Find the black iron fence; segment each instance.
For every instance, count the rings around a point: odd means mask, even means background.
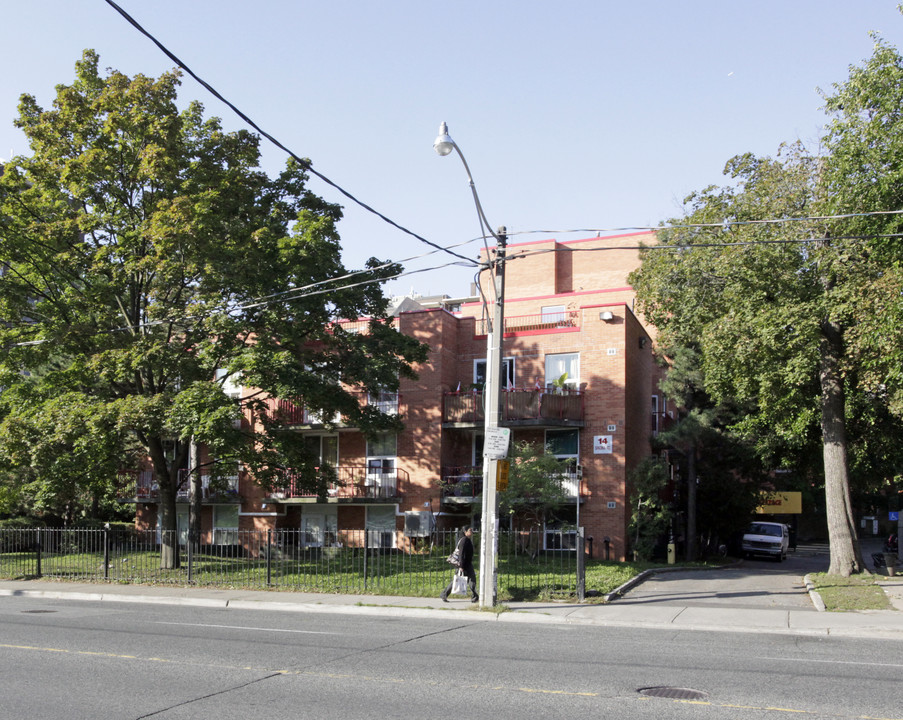
[[[92,582],[142,583],[238,587],[252,589],[276,589],[311,592],[423,596],[438,595],[450,579],[454,569],[445,561],[459,538],[455,532],[433,532],[427,537],[409,537],[400,531],[342,530],[317,534],[300,530],[232,531],[227,534],[229,544],[191,546],[182,535],[136,530],[40,529],[0,529],[0,578],[17,579],[42,577]],[[501,532],[498,545],[498,600],[583,596],[583,571],[572,532],[536,531],[530,532]],[[474,534],[475,566],[479,574],[479,534]]]

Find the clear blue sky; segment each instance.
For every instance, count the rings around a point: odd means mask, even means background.
[[[903,48],[903,20],[893,0],[621,0],[499,1],[357,0],[119,0],[119,4],[209,83],[297,154],[311,159],[319,171],[396,222],[443,246],[477,238],[480,231],[463,167],[455,155],[440,159],[430,147],[443,120],[467,158],[489,222],[514,232],[555,231],[538,235],[513,235],[511,242],[550,237],[566,240],[595,235],[563,231],[652,225],[680,214],[681,200],[692,191],[721,182],[724,163],[737,153],[774,154],[781,142],[800,139],[815,147],[825,118],[817,88],[828,89],[872,53],[871,30]],[[99,51],[102,65],[133,74],[157,75],[173,64],[102,0],[32,0],[5,3],[0,82],[0,157],[30,152],[13,124],[19,95],[27,91],[49,105],[55,84],[72,82],[74,64],[85,47]],[[371,255],[400,261],[429,249],[348,202],[328,186],[312,178],[312,190],[346,207],[341,227],[345,265],[356,269]],[[449,267],[391,282],[388,292],[466,294],[474,271]],[[198,99],[231,130],[243,123],[190,78],[184,80],[181,99]],[[284,163],[284,153],[265,144],[264,166],[273,173]],[[448,256],[434,255],[407,264],[411,270],[445,264]],[[479,241],[457,250],[475,258]]]

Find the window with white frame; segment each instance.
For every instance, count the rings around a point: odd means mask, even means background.
[[[396,522],[395,516],[396,510],[394,505],[387,506],[371,505],[367,507],[366,526],[366,539],[368,548],[395,548]]]
[[[501,383],[500,387],[503,389],[514,386],[515,378],[515,366],[513,357],[507,357],[502,360],[501,375]],[[479,359],[474,361],[474,378],[473,382],[476,387],[482,388],[486,382],[486,359]]]
[[[309,508],[304,508],[301,525],[302,533],[302,542],[305,547],[332,547],[338,545],[337,519],[337,509],[333,507],[313,506]]]
[[[577,497],[579,478],[578,468],[579,464],[579,429],[565,429],[547,430],[545,439],[547,451],[554,455],[557,459],[566,463],[565,473],[562,477],[562,489],[567,497]]]
[[[237,505],[214,506],[214,532],[213,543],[216,545],[238,545],[239,517],[239,509]]]
[[[652,434],[657,435],[660,428],[660,420],[659,395],[652,395]]]
[[[396,481],[397,435],[390,433],[384,433],[367,440],[367,457],[366,461],[367,485],[380,497],[389,497],[395,495]]]
[[[241,397],[242,387],[240,373],[233,373],[229,374],[225,368],[216,369],[216,378],[220,383],[224,393],[230,398],[237,399]]]
[[[564,376],[563,386],[572,389],[577,388],[580,382],[579,353],[559,353],[557,354],[546,354],[545,359],[545,380],[547,388],[551,387]]]
[[[552,306],[543,306],[541,309],[541,321],[543,324],[558,323],[562,323],[567,319],[566,308],[564,305],[556,305]]]
[[[374,393],[368,393],[368,404],[374,407],[382,413],[394,415],[398,413],[398,407],[399,397],[396,391],[381,390]]]

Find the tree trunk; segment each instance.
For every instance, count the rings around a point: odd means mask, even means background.
[[[691,562],[696,560],[697,550],[697,482],[696,459],[696,444],[692,442],[687,451],[687,513],[686,560]]]
[[[176,569],[180,566],[178,520],[176,500],[179,486],[178,469],[178,463],[168,463],[164,460],[154,460],[154,470],[160,494],[160,499],[158,508],[161,539],[161,569]]]
[[[847,443],[845,425],[845,394],[839,365],[842,349],[841,332],[836,324],[826,320],[822,325],[823,334],[820,351],[821,418],[825,480],[826,509],[830,549],[830,561],[829,574],[847,577],[864,569],[858,542],[851,501],[847,457]]]
[[[195,552],[199,549],[201,538],[201,523],[203,490],[198,445],[192,438],[189,451],[190,504],[189,509],[189,540]]]

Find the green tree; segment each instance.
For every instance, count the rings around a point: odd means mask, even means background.
[[[632,508],[629,529],[635,560],[651,560],[657,545],[663,537],[671,534],[674,517],[672,504],[665,497],[670,479],[667,463],[659,457],[648,456],[629,472],[627,478]]]
[[[68,464],[60,479],[73,480],[75,467],[88,467],[90,479],[114,477],[113,466],[130,460],[133,446],[151,461],[160,492],[165,566],[176,565],[176,499],[191,440],[207,445],[215,458],[232,466],[240,459],[263,482],[277,482],[282,467],[305,468],[311,461],[300,439],[266,409],[265,396],[294,399],[329,418],[339,413],[367,433],[397,428],[399,420],[361,402],[354,391],[392,390],[427,353],[419,343],[398,333],[387,320],[380,282],[400,269],[372,258],[353,284],[338,281],[345,276],[336,226],[341,210],[307,190],[305,168],[292,160],[272,179],[259,168],[259,138],[245,131],[227,132],[195,102],[180,112],[176,106],[178,72],[130,78],[114,70],[99,73],[97,54],[87,50],[76,66],[75,82],[58,86],[52,107],[44,110],[31,95],[22,95],[16,124],[26,135],[33,155],[12,159],[0,179],[0,257],[6,265],[0,283],[0,458],[29,469],[49,490],[59,464]],[[242,407],[222,391],[227,377],[261,391]],[[337,319],[370,317],[367,333],[345,331]],[[235,427],[242,411],[256,423]]]
[[[546,449],[544,451],[531,442],[522,441],[513,444],[510,455],[509,479],[507,488],[498,493],[499,515],[512,517],[528,527],[541,525],[547,513],[564,505],[568,499],[563,483],[570,470],[568,462],[558,458]]]
[[[745,525],[759,502],[759,492],[762,486],[761,463],[750,443],[732,431],[731,427],[738,417],[738,409],[728,402],[715,403],[705,390],[705,381],[699,349],[694,344],[661,349],[660,353],[667,359],[668,371],[659,386],[672,405],[679,408],[678,417],[672,426],[660,432],[655,439],[656,447],[674,449],[680,476],[680,510],[685,509],[685,551],[687,560],[697,560],[698,540],[703,537],[709,544],[727,544],[730,537]]]
[[[822,448],[832,574],[847,575],[864,569],[858,545],[850,491],[847,415],[849,397],[860,394],[856,359],[845,342],[845,334],[863,318],[859,302],[881,275],[881,269],[858,241],[832,237],[825,222],[761,222],[770,219],[815,217],[823,206],[819,176],[821,163],[799,145],[784,147],[777,158],[760,158],[747,154],[730,160],[725,171],[734,183],[722,188],[711,187],[687,198],[687,215],[659,234],[660,248],[645,250],[642,267],[633,278],[642,312],[660,329],[664,344],[698,344],[707,391],[716,402],[736,402],[745,412],[732,427],[743,436],[755,441],[762,454],[779,446],[790,455],[804,452],[809,443],[818,442]]]

